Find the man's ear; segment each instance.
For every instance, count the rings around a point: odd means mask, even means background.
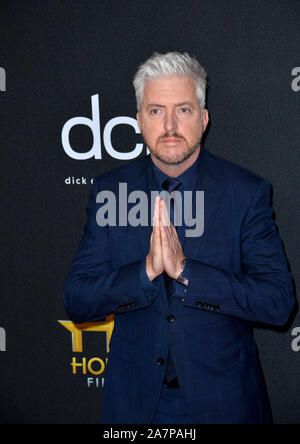
[[[140,112],[137,112],[136,117],[138,126],[140,131],[142,131],[141,118]]]
[[[203,134],[205,131],[209,121],[209,117],[208,110],[206,109],[204,109],[202,113],[203,130]]]

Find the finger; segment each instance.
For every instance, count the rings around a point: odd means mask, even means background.
[[[162,225],[163,227],[168,240],[170,243],[170,225],[171,223],[169,215],[166,204],[162,199],[161,208],[161,213]]]
[[[164,224],[167,228],[167,233],[170,240],[173,237],[173,233],[177,234],[177,232],[170,218],[170,217],[166,203],[164,201],[163,210]]]
[[[154,212],[154,224],[152,233],[153,239],[153,241],[159,243],[159,245],[161,241],[160,226],[160,208],[159,210],[160,204],[160,197],[158,196],[156,196]]]
[[[166,206],[164,202],[162,200],[160,208],[162,221],[161,228],[161,237],[162,245],[166,248],[170,248],[170,241],[171,243],[170,234],[170,226],[168,225],[169,219],[166,210]]]
[[[176,229],[173,224],[171,224],[170,229],[170,236],[173,242],[179,242],[178,233]]]
[[[164,226],[170,226],[171,221],[170,218],[166,203],[162,198],[161,207],[162,222]]]
[[[154,224],[152,234],[153,232],[153,239],[160,242],[160,208],[159,210],[160,204],[160,197],[158,196],[156,196],[154,212]]]
[[[167,227],[162,225],[160,228],[161,242],[162,248],[164,249],[168,249],[170,248],[169,239],[167,233]]]
[[[173,226],[172,222],[171,222],[167,208],[167,207],[164,201],[163,200],[162,206],[161,213],[162,211],[163,226],[165,230],[166,235],[169,242],[171,245],[172,239],[172,237],[171,230]]]
[[[159,226],[159,196],[156,196],[155,201],[154,207],[153,222],[153,227],[155,227]]]

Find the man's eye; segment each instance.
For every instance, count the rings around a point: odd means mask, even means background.
[[[150,112],[150,113],[155,115],[159,114],[160,110],[158,109],[152,109]]]
[[[181,108],[181,112],[184,114],[186,114],[190,113],[190,109],[188,108]]]

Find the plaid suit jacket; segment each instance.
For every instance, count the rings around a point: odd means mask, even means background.
[[[291,278],[269,204],[270,185],[268,181],[250,171],[211,154],[201,146],[196,190],[204,190],[204,233],[199,237],[184,237],[183,250],[188,260],[189,284],[184,293],[177,288],[169,306],[162,274],[152,282],[145,280],[145,258],[148,253],[152,226],[108,226],[102,227],[97,224],[97,212],[101,205],[96,199],[101,190],[113,191],[119,204],[118,183],[126,183],[128,192],[142,190],[149,196],[154,187],[150,156],[143,157],[100,176],[94,180],[94,184],[87,207],[87,221],[81,241],[63,289],[63,299],[70,318],[78,323],[96,320],[114,312],[115,320],[102,395],[102,423],[150,424],[160,396],[169,346],[171,347],[177,374],[190,416],[195,424],[254,423],[270,423],[271,417],[266,390],[253,333],[253,322],[275,325],[286,324],[294,303]],[[149,199],[149,222],[151,212]]]

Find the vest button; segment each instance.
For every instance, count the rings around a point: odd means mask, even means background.
[[[165,361],[163,358],[158,358],[157,361],[158,366],[159,365],[163,365]]]
[[[175,318],[176,317],[172,314],[170,314],[170,316],[169,314],[167,318],[168,322],[174,322]]]

